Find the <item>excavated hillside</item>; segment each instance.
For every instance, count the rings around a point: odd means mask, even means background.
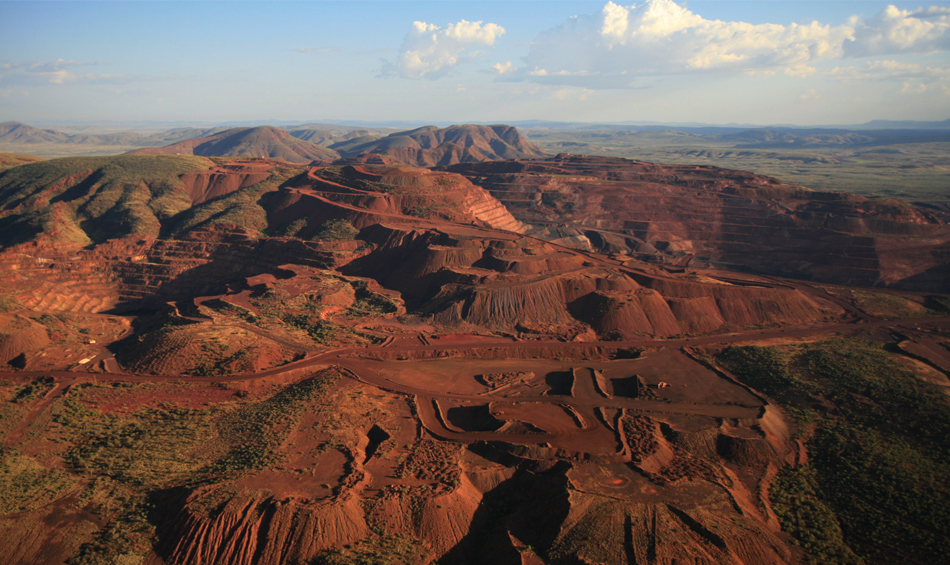
[[[335,151],[295,137],[285,130],[269,126],[261,126],[252,128],[234,128],[211,136],[185,140],[164,147],[139,149],[128,153],[135,155],[192,155],[214,157],[246,157],[276,159],[290,163],[308,163],[314,161],[332,161],[340,156]]]
[[[592,339],[594,335],[632,337],[636,335],[668,336],[719,331],[741,327],[808,323],[834,317],[842,313],[837,306],[787,287],[763,285],[739,286],[713,279],[674,278],[658,270],[621,268],[605,263],[592,262],[586,255],[533,238],[439,227],[423,231],[409,226],[383,224],[365,228],[360,237],[376,246],[372,252],[342,267],[343,272],[376,278],[383,286],[400,291],[409,305],[429,314],[441,325],[488,328],[502,331],[569,336],[575,339]]]
[[[803,219],[817,205],[865,211],[867,226],[935,225],[912,209],[873,208],[868,201],[796,199],[799,191],[763,177],[704,169],[632,182],[648,165],[613,160],[617,179],[553,168],[560,160],[501,162],[487,180],[508,174],[514,194],[539,194],[529,215],[541,228],[520,222],[495,196],[460,173],[403,165],[384,155],[365,155],[342,162],[293,166],[274,160],[155,155],[61,159],[18,165],[0,175],[0,563],[149,565],[335,565],[361,563],[512,565],[684,563],[753,565],[934,563],[949,552],[947,439],[950,435],[945,371],[950,332],[950,297],[875,292],[685,265],[686,252],[655,253],[660,241],[634,226],[614,228],[608,205],[633,214],[622,187],[640,183],[676,202],[718,204],[722,226],[741,208],[767,217]],[[574,226],[596,215],[597,229]],[[580,248],[586,240],[612,254]]]
[[[343,269],[345,273],[368,277],[402,293],[411,306],[443,324],[558,335],[675,335],[781,323],[806,323],[836,315],[839,309],[791,288],[769,285],[737,286],[724,280],[675,278],[660,271],[591,263],[587,256],[518,234],[525,229],[493,197],[456,174],[404,167],[376,165],[311,168],[305,172],[281,169],[266,161],[225,163],[200,171],[182,173],[170,191],[191,206],[145,233],[133,233],[91,247],[69,246],[56,237],[62,227],[56,224],[34,241],[7,248],[0,259],[7,266],[6,287],[16,289],[16,299],[32,308],[84,312],[132,310],[219,292],[225,285],[288,263]],[[58,192],[44,192],[44,197],[69,207],[88,198],[77,186],[101,195],[98,185],[66,175],[73,186],[51,180]],[[326,226],[341,221],[352,227],[351,241],[319,243]],[[100,223],[92,217],[78,226]],[[250,218],[247,224],[234,226],[242,218]],[[136,157],[119,157],[120,164]]]
[[[755,174],[706,166],[660,165],[616,158],[563,155],[550,159],[461,164],[449,168],[491,191],[519,220],[537,227],[545,237],[613,253],[624,253],[648,260],[662,260],[685,265],[691,258],[741,270],[843,284],[944,292],[950,291],[950,228],[947,217],[896,200],[808,190]]]
[[[517,232],[525,230],[495,198],[458,175],[412,168],[383,166],[288,168],[269,160],[214,161],[193,157],[153,156],[122,156],[111,158],[58,159],[19,167],[0,174],[0,232],[5,248],[0,262],[8,266],[4,283],[24,305],[42,310],[88,312],[149,307],[208,293],[232,281],[272,270],[284,262],[332,268],[359,247],[354,231],[344,237],[326,230],[336,222],[358,229],[384,221],[424,226],[448,220]]]
[[[432,126],[392,134],[386,137],[357,144],[339,144],[333,146],[345,157],[353,157],[366,153],[374,153],[394,158],[403,163],[421,167],[444,166],[461,163],[511,159],[528,159],[545,157],[549,155],[522,137],[515,127],[501,125],[489,126],[459,125],[442,129]]]

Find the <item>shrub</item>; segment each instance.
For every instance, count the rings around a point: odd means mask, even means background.
[[[322,241],[349,241],[354,240],[359,232],[351,223],[346,220],[340,219],[326,221],[320,229],[311,239]]]

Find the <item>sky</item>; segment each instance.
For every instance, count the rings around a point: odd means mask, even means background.
[[[672,123],[795,125],[859,124],[872,120],[944,120],[950,118],[950,2],[795,1],[789,0],[648,0],[641,2],[520,0],[474,1],[350,2],[208,1],[0,2],[0,120],[42,125],[61,123],[295,123],[342,121],[428,123],[507,122],[531,120],[611,123],[649,121]]]

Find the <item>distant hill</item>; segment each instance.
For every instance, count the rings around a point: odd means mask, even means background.
[[[34,143],[69,143],[70,136],[64,133],[53,130],[35,128],[31,126],[17,122],[8,122],[0,123],[0,142],[29,144]]]
[[[310,124],[303,126],[287,130],[293,137],[310,142],[323,147],[332,147],[332,145],[339,143],[345,143],[357,139],[363,140],[364,142],[381,138],[384,135],[365,129],[361,129],[349,131],[341,131],[337,128],[332,128],[332,126],[322,127],[318,124]]]
[[[143,136],[139,139],[134,141],[132,144],[142,146],[162,146],[177,142],[191,139],[209,137],[225,131],[232,128],[220,127],[201,128],[187,127],[181,127]]]
[[[163,154],[232,157],[249,157],[277,159],[293,163],[308,163],[312,161],[321,161],[334,160],[340,156],[337,152],[297,138],[284,130],[269,126],[250,128],[234,128],[211,136],[186,140],[163,147],[155,148],[144,148],[130,152],[130,154],[145,155]]]
[[[353,144],[335,144],[330,147],[346,158],[365,153],[373,153],[394,158],[410,165],[426,167],[443,166],[466,162],[475,162],[508,159],[541,158],[549,155],[522,137],[515,127],[504,125],[484,126],[468,124],[441,128],[430,126],[393,134],[379,139]]]
[[[816,133],[800,134],[770,129],[753,129],[731,134],[722,135],[720,139],[724,141],[736,142],[738,147],[802,146],[807,147],[838,145],[850,145],[870,143],[876,140],[872,137],[852,132],[844,133]]]
[[[55,144],[149,146],[163,145],[184,140],[216,134],[227,129],[222,127],[210,128],[179,128],[153,133],[125,132],[99,133],[67,133],[51,129],[40,129],[22,123],[10,121],[0,124],[0,143],[21,144]]]
[[[878,120],[873,120],[860,125],[851,126],[852,129],[950,129],[950,119],[941,121],[906,121]]]

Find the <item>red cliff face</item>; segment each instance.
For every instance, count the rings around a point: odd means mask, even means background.
[[[552,233],[568,228],[587,237],[593,246],[607,252],[623,252],[647,258],[658,250],[670,261],[688,261],[691,257],[763,273],[798,277],[837,283],[936,291],[949,291],[947,259],[950,254],[950,228],[942,217],[896,200],[863,198],[855,195],[810,191],[751,173],[696,166],[652,164],[613,158],[562,155],[549,160],[462,164],[450,168],[486,188],[520,220]]]

